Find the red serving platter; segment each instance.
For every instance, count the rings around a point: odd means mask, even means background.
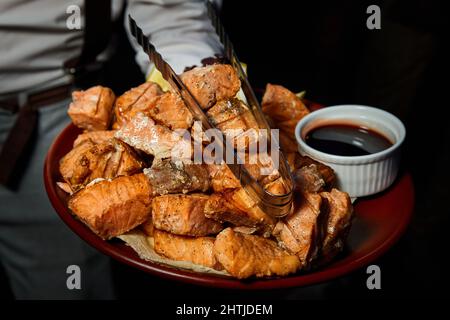
[[[305,273],[299,273],[288,277],[241,281],[235,279],[177,269],[143,260],[129,247],[119,240],[104,241],[73,216],[67,206],[68,196],[55,183],[62,180],[59,171],[59,161],[65,154],[71,150],[74,140],[81,131],[71,123],[56,138],[47,155],[44,167],[44,180],[49,199],[61,219],[80,237],[93,247],[119,261],[157,276],[205,286],[242,289],[265,289],[303,286],[323,282],[344,275],[370,264],[388,250],[400,237],[404,232],[411,218],[414,204],[414,189],[411,176],[407,173],[401,173],[396,181],[388,190],[374,196],[358,199],[355,205],[356,215],[349,235],[345,252],[329,264],[317,270]]]

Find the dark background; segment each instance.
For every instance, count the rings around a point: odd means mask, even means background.
[[[450,174],[446,167],[450,162],[450,125],[448,115],[448,49],[443,43],[449,39],[447,32],[449,12],[444,1],[407,1],[403,0],[375,1],[241,1],[225,0],[222,15],[225,26],[241,60],[247,63],[250,81],[254,87],[263,89],[267,82],[283,85],[295,92],[307,90],[307,99],[328,105],[351,103],[369,105],[385,109],[399,116],[406,125],[407,137],[403,150],[403,167],[412,174],[416,191],[416,201],[413,219],[404,236],[389,252],[376,262],[382,269],[382,290],[367,291],[365,269],[342,278],[321,285],[294,289],[251,292],[242,292],[198,287],[160,279],[118,263],[114,261],[114,272],[119,298],[152,298],[155,291],[160,298],[216,298],[265,298],[269,299],[296,298],[361,298],[442,297],[449,284],[450,275],[446,268],[449,220],[450,212],[446,198],[450,196],[448,184]],[[133,54],[122,31],[119,39],[121,44],[116,55],[106,68],[104,82],[117,92],[121,92],[143,81],[136,66],[132,64]],[[378,4],[381,9],[381,30],[368,30],[366,26],[366,8],[371,4]],[[1,290],[0,297],[12,297],[9,291]],[[116,83],[118,73],[121,81]]]

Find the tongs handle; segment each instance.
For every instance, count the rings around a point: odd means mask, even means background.
[[[275,217],[282,217],[289,213],[292,200],[292,192],[285,195],[273,195],[265,191],[261,186],[240,163],[237,159],[238,155],[234,150],[233,146],[228,144],[225,138],[225,143],[215,145],[223,150],[216,150],[219,154],[226,155],[232,155],[234,160],[232,164],[227,164],[230,169],[240,182],[242,186],[254,200],[256,200],[262,210]],[[198,103],[176,73],[157,51],[155,47],[150,42],[148,38],[137,25],[133,18],[129,15],[129,23],[132,34],[148,55],[150,59],[161,73],[163,77],[170,85],[181,97],[195,118],[202,123],[203,130],[214,128]]]

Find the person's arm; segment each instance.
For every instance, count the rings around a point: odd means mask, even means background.
[[[147,35],[150,36],[151,41],[166,60],[177,73],[181,73],[185,68],[194,65],[201,65],[200,61],[204,58],[213,56],[218,53],[222,53],[222,46],[207,15],[206,10],[205,0],[129,0],[126,12],[126,19],[125,23],[129,38],[137,53],[136,59],[143,72],[147,75],[151,71],[151,67],[148,57],[139,46],[130,33],[128,22],[128,13],[132,16]],[[215,3],[221,4],[220,0]]]

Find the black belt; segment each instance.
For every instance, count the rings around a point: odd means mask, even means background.
[[[0,155],[0,184],[5,185],[9,185],[12,177],[16,175],[20,169],[24,156],[24,152],[30,144],[32,135],[37,125],[38,109],[45,107],[57,102],[65,99],[70,96],[72,85],[68,84],[39,92],[29,95],[21,107],[19,98],[15,97],[3,100],[0,99],[0,108],[18,114],[17,118],[4,143]]]

